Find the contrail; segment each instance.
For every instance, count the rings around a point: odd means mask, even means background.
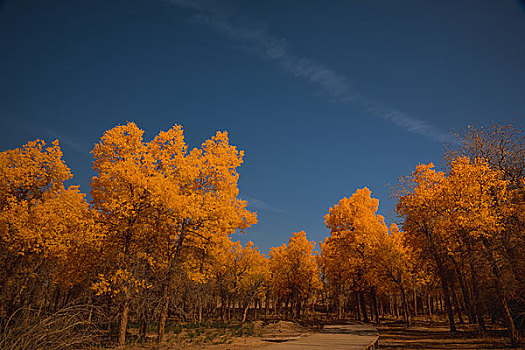
[[[441,143],[452,143],[456,142],[454,137],[428,122],[424,120],[416,118],[389,105],[364,95],[355,90],[354,85],[346,76],[320,63],[306,57],[301,57],[294,55],[289,48],[288,42],[284,39],[268,34],[265,29],[252,23],[244,24],[238,24],[222,9],[218,3],[204,0],[193,1],[189,0],[169,0],[175,5],[197,12],[193,19],[195,23],[207,26],[213,30],[242,44],[250,51],[262,58],[274,61],[283,71],[296,77],[301,78],[317,86],[333,100],[345,103],[352,103],[360,106],[364,111],[389,121],[409,132],[421,135]]]
[[[288,211],[278,208],[263,201],[255,198],[246,196],[242,196],[241,200],[245,200],[248,202],[248,206],[257,209],[269,211],[277,213],[287,214],[289,212]]]

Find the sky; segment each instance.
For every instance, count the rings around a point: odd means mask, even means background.
[[[72,1],[0,0],[0,151],[16,148],[31,140],[60,141],[66,162],[75,176],[69,183],[79,185],[86,194],[93,175],[91,150],[106,130],[133,120],[145,133],[146,141],[175,124],[183,125],[189,146],[198,147],[219,130],[229,132],[230,142],[246,152],[239,179],[240,195],[258,215],[259,224],[233,239],[252,240],[264,252],[287,241],[293,232],[304,230],[310,240],[320,241],[330,234],[323,221],[329,208],[365,185],[380,202],[379,212],[389,223],[402,221],[395,213],[389,189],[402,176],[409,175],[419,163],[434,162],[439,168],[445,145],[454,145],[453,133],[467,127],[510,122],[522,130],[525,126],[525,5],[515,0],[455,0],[433,1],[409,0],[282,1],[266,0],[108,0]]]

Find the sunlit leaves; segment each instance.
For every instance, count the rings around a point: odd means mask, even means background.
[[[155,271],[155,275],[149,277],[155,284],[163,300],[160,314],[159,341],[163,336],[163,329],[169,303],[169,289],[173,282],[176,273],[184,272],[188,278],[196,283],[201,283],[205,280],[204,266],[212,250],[219,248],[227,242],[227,237],[237,230],[243,231],[257,222],[255,214],[246,209],[247,203],[238,198],[238,176],[237,169],[242,163],[243,152],[230,145],[227,132],[220,132],[203,143],[201,147],[188,151],[181,126],[176,125],[167,131],[161,132],[150,142],[143,141],[143,132],[132,122],[107,131],[93,150],[95,161],[93,166],[97,173],[92,182],[92,205],[100,215],[106,231],[105,248],[106,260],[105,279],[98,282],[101,290],[116,294],[125,290],[125,300],[130,299],[130,290],[138,290],[146,284],[135,283],[144,279],[142,275],[147,270]],[[122,313],[120,342],[124,339],[126,314]],[[126,279],[118,278],[118,271],[126,271]]]
[[[85,273],[89,263],[85,260],[74,260],[91,252],[96,243],[96,235],[93,229],[93,221],[83,194],[79,193],[78,187],[73,186],[66,189],[63,182],[71,178],[71,173],[62,159],[62,153],[57,141],[47,148],[43,141],[29,142],[20,148],[0,153],[0,266],[3,272],[0,282],[1,297],[5,299],[10,293],[21,294],[25,290],[35,290],[45,285],[56,284],[66,286],[82,282],[86,277]],[[72,271],[73,266],[77,267]]]
[[[271,249],[269,256],[270,258],[271,286],[274,294],[279,298],[291,300],[298,304],[309,298],[313,292],[320,288],[319,272],[314,254],[314,249],[315,243],[307,240],[305,231],[293,233],[288,243]]]
[[[349,198],[342,198],[338,204],[329,209],[329,213],[325,217],[325,222],[332,234],[326,239],[322,248],[321,259],[327,261],[323,262],[325,277],[335,283],[344,284],[351,282],[359,289],[368,287],[378,273],[374,263],[378,249],[383,243],[388,231],[382,216],[376,214],[379,204],[378,200],[371,197],[371,192],[366,188],[359,189]]]

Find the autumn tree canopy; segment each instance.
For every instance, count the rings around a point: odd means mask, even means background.
[[[399,222],[388,227],[370,190],[364,187],[330,207],[323,220],[330,233],[315,252],[315,242],[308,240],[304,231],[293,233],[286,244],[271,249],[267,258],[251,241],[244,244],[232,241],[232,233],[243,232],[258,221],[256,215],[239,196],[238,179],[244,154],[230,143],[227,132],[219,132],[192,150],[185,142],[183,128],[178,124],[145,142],[144,132],[133,122],[107,130],[93,149],[95,175],[91,183],[91,199],[88,203],[78,187],[65,185],[73,176],[64,161],[58,140],[49,145],[40,139],[0,154],[0,346],[9,332],[61,310],[73,306],[82,308],[84,321],[124,346],[130,322],[137,327],[137,339],[144,342],[148,328],[155,324],[158,342],[163,342],[167,323],[244,322],[261,318],[317,319],[321,312],[326,320],[351,318],[379,323],[386,316],[403,319],[409,327],[417,315],[445,315],[453,332],[460,323],[476,324],[482,332],[499,320],[506,326],[512,346],[518,346],[525,304],[525,140],[522,133],[509,126],[471,128],[458,135],[459,146],[446,151],[443,171],[431,164],[418,164],[412,174],[402,179],[394,194]]]
[[[377,214],[379,201],[371,197],[371,191],[366,187],[356,191],[351,197],[342,199],[335,205],[329,209],[329,213],[325,217],[325,222],[331,233],[322,245],[321,260],[325,280],[334,288],[335,296],[339,304],[342,294],[348,290],[355,292],[366,322],[368,319],[364,304],[365,292],[369,292],[375,297],[377,290],[378,271],[377,258],[378,250],[384,243],[388,230],[383,217]]]
[[[291,303],[295,308],[295,316],[299,318],[302,308],[315,291],[320,288],[319,274],[314,253],[315,242],[308,241],[305,231],[301,231],[292,234],[287,244],[272,248],[269,255],[270,262],[271,283],[274,295],[281,301],[285,301],[285,304]]]
[[[64,163],[58,141],[47,147],[44,141],[39,140],[25,144],[20,148],[0,153],[0,267],[3,272],[0,277],[0,306],[6,314],[32,302],[26,298],[44,299],[43,293],[65,286],[83,282],[85,278],[84,272],[88,270],[87,261],[80,259],[84,254],[88,254],[94,244],[95,234],[92,228],[92,218],[83,194],[79,193],[77,186],[65,187],[64,183],[72,177],[70,170]]]
[[[513,345],[518,345],[518,337],[509,303],[512,296],[517,297],[522,289],[519,276],[516,272],[520,265],[514,263],[521,260],[515,256],[515,244],[521,240],[520,231],[510,218],[517,218],[516,210],[523,205],[513,197],[513,178],[506,175],[502,168],[492,166],[483,158],[470,159],[462,155],[449,160],[449,169],[447,173],[434,171],[432,164],[418,166],[410,179],[415,185],[406,186],[403,193],[398,199],[398,211],[405,218],[404,227],[407,234],[407,242],[415,250],[435,263],[441,282],[451,329],[456,329],[452,308],[453,303],[457,303],[452,287],[455,280],[459,280],[466,304],[472,319],[476,319],[481,328],[485,327],[480,291],[482,282],[496,294]],[[490,271],[489,280],[480,280],[480,271]]]
[[[94,167],[97,173],[92,182],[92,206],[100,212],[105,224],[108,257],[107,261],[114,261],[108,266],[111,284],[119,283],[124,296],[121,317],[120,344],[124,343],[131,292],[148,285],[134,270],[142,264],[157,271],[157,279],[163,300],[160,315],[158,338],[162,341],[169,303],[169,288],[176,269],[183,261],[196,258],[206,245],[222,242],[218,236],[227,237],[238,229],[243,230],[256,222],[256,215],[246,210],[246,202],[239,199],[237,186],[238,176],[236,169],[242,162],[243,153],[229,145],[227,134],[220,131],[212,138],[204,142],[201,147],[189,151],[184,141],[182,127],[177,125],[166,132],[161,132],[150,142],[143,142],[143,132],[133,122],[107,131],[92,152],[95,158]]]

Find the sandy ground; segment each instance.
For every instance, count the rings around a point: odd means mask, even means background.
[[[407,328],[401,321],[386,321],[377,327],[380,336],[379,341],[379,349],[399,350],[404,349],[410,350],[421,349],[477,349],[481,350],[496,349],[510,349],[510,342],[504,329],[495,327],[484,334],[479,333],[473,325],[458,325],[458,331],[454,333],[449,332],[447,323],[442,321],[416,320],[414,326]],[[153,343],[141,345],[128,346],[125,350],[143,350],[147,349],[166,350],[186,349],[191,350],[246,350],[263,349],[270,345],[284,341],[303,338],[319,332],[319,327],[304,327],[292,322],[282,321],[266,324],[260,321],[254,323],[249,336],[237,336],[229,334],[203,333],[198,336],[191,336],[185,331],[177,335],[172,335],[169,342],[159,346]],[[517,349],[525,350],[525,346]]]
[[[174,350],[182,349],[195,350],[199,349],[216,350],[239,350],[263,348],[270,343],[302,338],[312,334],[315,330],[307,328],[295,323],[286,321],[281,321],[274,323],[265,324],[260,321],[253,323],[253,328],[250,333],[254,336],[233,336],[230,334],[217,334],[210,330],[197,336],[189,336],[188,332],[184,331],[176,336],[172,335],[170,340],[165,344],[156,347],[155,349],[162,350]],[[151,342],[150,344],[129,346],[125,350],[134,350],[151,349]],[[171,337],[168,333],[168,339]]]
[[[154,349],[165,350],[185,349],[194,350],[200,349],[209,350],[225,350],[258,349],[262,350],[269,349],[301,349],[322,348],[326,346],[334,350],[340,349],[349,350],[362,350],[377,339],[377,330],[372,325],[358,324],[348,324],[326,325],[321,331],[319,326],[309,327],[304,327],[296,323],[283,321],[266,324],[262,322],[255,322],[251,331],[254,336],[239,336],[219,335],[215,333],[213,338],[207,337],[209,331],[214,332],[209,329],[197,337],[182,332],[162,346],[155,346]],[[152,349],[151,344],[142,346],[138,345],[126,348],[127,350]]]

